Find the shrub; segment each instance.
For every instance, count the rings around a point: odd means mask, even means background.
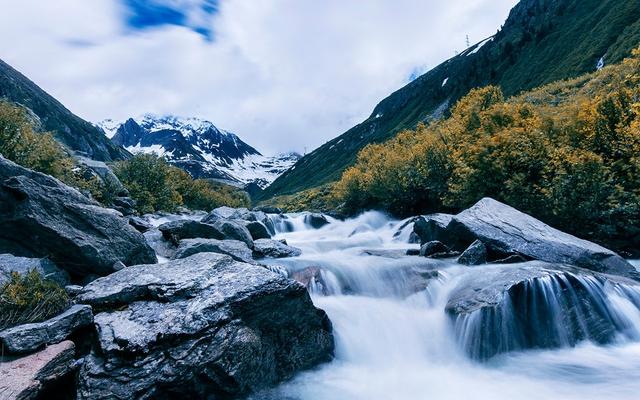
[[[70,306],[71,302],[65,291],[55,282],[43,279],[41,275],[35,269],[25,274],[12,273],[10,280],[0,287],[0,330],[22,324],[44,321],[62,312]]]

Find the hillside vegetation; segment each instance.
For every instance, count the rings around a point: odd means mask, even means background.
[[[368,144],[384,142],[403,130],[416,128],[419,123],[426,123],[447,115],[454,104],[472,89],[489,85],[498,86],[506,97],[562,79],[572,78],[594,71],[601,57],[606,65],[617,63],[630,55],[632,49],[640,43],[640,3],[636,0],[522,0],[513,9],[504,25],[494,37],[482,45],[473,46],[418,78],[380,102],[366,120],[307,155],[275,181],[261,195],[261,199],[290,194],[339,180],[344,170],[355,162],[357,154]]]
[[[572,80],[557,82],[506,100],[499,87],[491,86],[474,90],[455,104],[449,118],[403,132],[387,143],[369,145],[359,153],[356,164],[347,170],[334,188],[334,195],[351,212],[373,208],[386,210],[398,216],[466,208],[485,196],[500,200],[573,234],[629,251],[640,248],[640,53],[636,50],[632,57],[619,64]]]

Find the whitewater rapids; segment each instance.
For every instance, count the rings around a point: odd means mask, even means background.
[[[419,247],[409,243],[411,224],[402,229],[405,222],[392,220],[380,213],[368,212],[357,218],[345,221],[331,220],[330,224],[318,230],[306,226],[303,216],[292,215],[285,219],[274,216],[278,239],[286,239],[289,244],[304,250],[300,257],[269,261],[272,269],[291,276],[312,266],[318,270],[320,279],[311,278],[309,288],[315,305],[326,311],[332,322],[336,341],[335,359],[329,363],[298,375],[279,387],[253,395],[252,400],[420,400],[473,400],[556,399],[561,400],[640,399],[640,312],[634,301],[640,300],[640,291],[630,287],[630,299],[603,287],[598,294],[611,312],[623,321],[627,331],[611,345],[601,346],[585,341],[573,347],[568,346],[552,350],[532,350],[506,353],[482,362],[471,360],[465,351],[450,316],[445,313],[445,306],[452,291],[461,280],[479,268],[496,268],[493,266],[463,267],[450,260],[437,261],[415,256],[401,256],[406,249]],[[406,274],[410,270],[437,268],[439,277],[430,280],[426,288],[416,288],[415,275]],[[562,294],[549,292],[550,300]]]

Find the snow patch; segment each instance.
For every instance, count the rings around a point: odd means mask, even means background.
[[[605,63],[604,56],[602,56],[599,60],[596,66],[596,68],[598,71],[605,67]]]
[[[443,87],[448,83],[449,77],[448,77],[444,79],[441,86]]]
[[[495,38],[491,37],[484,40],[476,45],[475,46],[472,51],[468,52],[466,56],[471,56],[469,55],[475,54],[486,44],[489,42],[493,41],[493,39]]]

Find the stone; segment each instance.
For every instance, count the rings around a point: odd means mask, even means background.
[[[91,307],[86,305],[73,305],[63,313],[43,322],[20,325],[0,331],[0,345],[4,350],[5,354],[20,354],[32,352],[48,344],[54,344],[62,341],[69,337],[72,333],[81,328],[92,324],[93,318]]]
[[[52,385],[60,381],[78,369],[75,360],[75,344],[68,340],[63,342],[49,346],[39,352],[20,358],[0,363],[0,397],[5,400],[27,400],[63,398],[68,398],[58,390],[46,390]],[[66,395],[73,396],[71,392]]]
[[[414,222],[414,233],[419,237],[421,245],[431,241],[438,241],[449,244],[451,241],[447,228],[453,217],[452,215],[439,213],[441,214],[434,214],[418,217]]]
[[[284,244],[279,241],[270,239],[259,239],[254,242],[254,256],[257,258],[281,258],[298,256],[302,253],[300,249]]]
[[[213,226],[222,234],[222,239],[233,240],[238,240],[246,243],[249,248],[254,248],[254,242],[248,229],[244,226],[237,222],[229,220],[220,220],[215,222]]]
[[[266,226],[262,223],[257,221],[242,221],[241,223],[246,227],[250,234],[253,240],[264,239],[270,239],[271,235],[269,231]]]
[[[493,264],[508,264],[521,263],[532,260],[519,254],[513,254],[504,258],[492,261],[490,262]]]
[[[326,225],[330,223],[329,222],[325,216],[319,213],[309,213],[305,215],[304,220],[305,223],[315,229],[317,229],[321,228]]]
[[[451,249],[439,241],[432,241],[425,243],[421,246],[419,255],[423,257],[428,257],[437,258],[446,257],[451,251]]]
[[[158,228],[164,238],[177,246],[182,239],[200,238],[207,239],[225,239],[225,234],[213,225],[192,220],[186,219],[168,222],[163,224],[158,227]]]
[[[462,253],[458,259],[458,263],[471,266],[483,264],[487,262],[487,250],[484,244],[480,240],[476,240]]]
[[[179,259],[185,258],[198,253],[209,252],[229,255],[235,260],[243,262],[253,263],[252,254],[252,250],[247,247],[246,243],[236,240],[197,239],[185,239],[181,241],[174,258]]]
[[[133,228],[142,233],[144,233],[154,228],[151,224],[144,219],[139,217],[134,216],[130,216],[132,217],[129,217],[129,223]]]
[[[234,261],[231,257],[212,253],[200,253],[187,258],[170,261],[164,264],[133,266],[97,280],[86,286],[77,299],[100,311],[95,317],[98,335],[96,349],[87,356],[79,374],[78,399],[112,398],[125,399],[143,399],[176,397],[191,398],[234,398],[275,384],[289,378],[295,373],[331,359],[334,345],[331,324],[325,313],[314,307],[307,291],[301,284],[260,266]]]
[[[283,210],[279,208],[274,206],[264,205],[262,206],[255,207],[254,206],[253,211],[259,211],[263,212],[267,214],[282,214]]]
[[[640,298],[640,287],[636,281],[623,277],[599,273],[571,266],[537,261],[531,261],[525,263],[475,268],[465,276],[451,292],[446,307],[446,312],[450,316],[458,342],[469,356],[478,360],[486,360],[503,353],[531,349],[570,347],[587,340],[600,344],[607,344],[623,338],[631,340],[628,320],[620,315],[608,299],[608,293],[611,288],[626,301],[637,303]]]
[[[503,258],[513,254],[519,254],[529,258],[554,263],[565,263],[598,272],[602,272],[640,279],[640,273],[630,264],[616,253],[601,246],[560,231],[514,208],[490,198],[484,198],[470,208],[454,216],[446,229],[450,236],[457,239],[452,243],[444,241],[458,250],[466,247],[476,240],[480,240],[484,243],[493,259]]]
[[[83,287],[84,286],[76,285],[68,285],[64,287],[65,292],[72,298],[76,296],[82,291]]]
[[[12,272],[16,272],[22,275],[26,274],[35,269],[44,279],[53,281],[57,283],[61,286],[67,285],[70,280],[69,274],[65,271],[59,268],[50,260],[46,258],[37,258],[17,257],[10,254],[0,254],[0,287],[4,283],[10,280]]]
[[[59,267],[74,275],[83,276],[91,274],[104,275],[111,273],[116,262],[120,261],[127,265],[156,262],[156,258],[153,251],[146,243],[142,235],[130,226],[125,218],[115,210],[104,208],[74,189],[47,175],[29,170],[0,157],[0,251],[20,256],[37,258],[48,257]]]

